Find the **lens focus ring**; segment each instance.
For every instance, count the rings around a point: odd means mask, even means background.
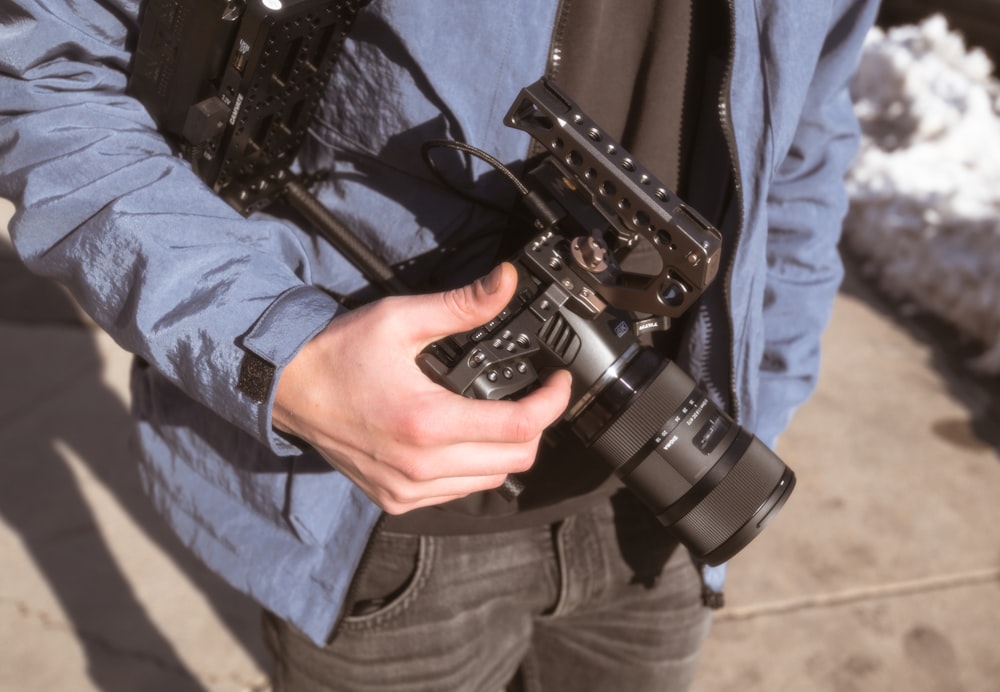
[[[650,385],[643,390],[593,444],[593,448],[607,459],[616,470],[632,459],[649,441],[661,432],[666,422],[688,398],[695,385],[679,367],[668,362]]]
[[[779,490],[779,484],[787,467],[754,437],[750,447],[730,471],[706,497],[673,525],[674,529],[684,536],[689,546],[699,555],[706,555],[713,552],[740,530],[769,498]]]

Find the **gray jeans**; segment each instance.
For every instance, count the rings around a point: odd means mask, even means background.
[[[365,569],[355,578],[353,606],[327,647],[317,647],[281,619],[264,614],[264,637],[274,659],[273,682],[275,692],[303,692],[312,690],[446,692],[499,692],[504,689],[530,692],[667,691],[688,689],[712,615],[701,603],[701,580],[685,549],[672,541],[646,510],[622,495],[551,526],[480,535],[428,536],[382,533],[375,540]]]

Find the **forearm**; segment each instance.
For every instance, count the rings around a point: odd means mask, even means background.
[[[236,388],[240,365],[249,347],[278,369],[334,316],[339,306],[321,290],[310,287],[310,262],[300,230],[274,221],[244,219],[208,189],[172,151],[140,104],[124,95],[127,76],[129,32],[134,32],[135,2],[113,13],[100,2],[80,2],[58,7],[59,17],[51,17],[42,2],[3,3],[6,37],[0,60],[0,151],[3,162],[0,192],[18,207],[10,231],[18,252],[32,270],[65,283],[84,309],[126,349],[139,354],[190,395],[267,442],[270,437],[267,402],[255,402]],[[281,322],[282,330],[253,328],[261,319]],[[296,320],[281,319],[279,312],[294,312]]]

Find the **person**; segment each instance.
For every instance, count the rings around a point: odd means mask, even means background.
[[[760,2],[562,0],[509,2],[376,0],[360,11],[297,161],[300,171],[327,173],[314,194],[387,262],[405,272],[416,293],[349,303],[368,289],[363,274],[312,230],[275,208],[243,218],[199,180],[126,88],[140,11],[138,0],[84,0],[56,7],[37,0],[1,0],[4,42],[0,50],[0,192],[18,207],[10,228],[17,251],[32,271],[65,282],[85,310],[137,359],[131,380],[142,476],[152,501],[180,537],[207,565],[261,604],[276,689],[662,690],[688,688],[711,618],[702,601],[703,581],[685,550],[619,487],[608,469],[551,427],[570,401],[570,377],[558,371],[517,401],[478,401],[455,395],[426,378],[414,358],[431,341],[484,324],[506,305],[515,289],[512,267],[498,260],[507,221],[492,208],[512,204],[512,192],[478,160],[451,161],[464,186],[493,205],[476,205],[431,175],[418,152],[428,139],[464,140],[515,166],[529,156],[529,136],[501,122],[519,89],[545,74],[724,235],[719,278],[658,344],[741,423],[771,445],[812,390],[818,365],[818,343],[843,272],[836,247],[847,198],[841,181],[859,137],[847,88],[878,3],[867,0]],[[513,503],[498,501],[494,489],[511,473],[523,473],[527,490]]]

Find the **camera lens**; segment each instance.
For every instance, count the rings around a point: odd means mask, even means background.
[[[718,408],[680,367],[647,348],[641,348],[616,378],[610,378],[571,423],[576,433],[614,467],[615,473],[657,516],[698,559],[714,566],[728,560],[759,534],[788,498],[795,482],[794,474],[772,451]]]

